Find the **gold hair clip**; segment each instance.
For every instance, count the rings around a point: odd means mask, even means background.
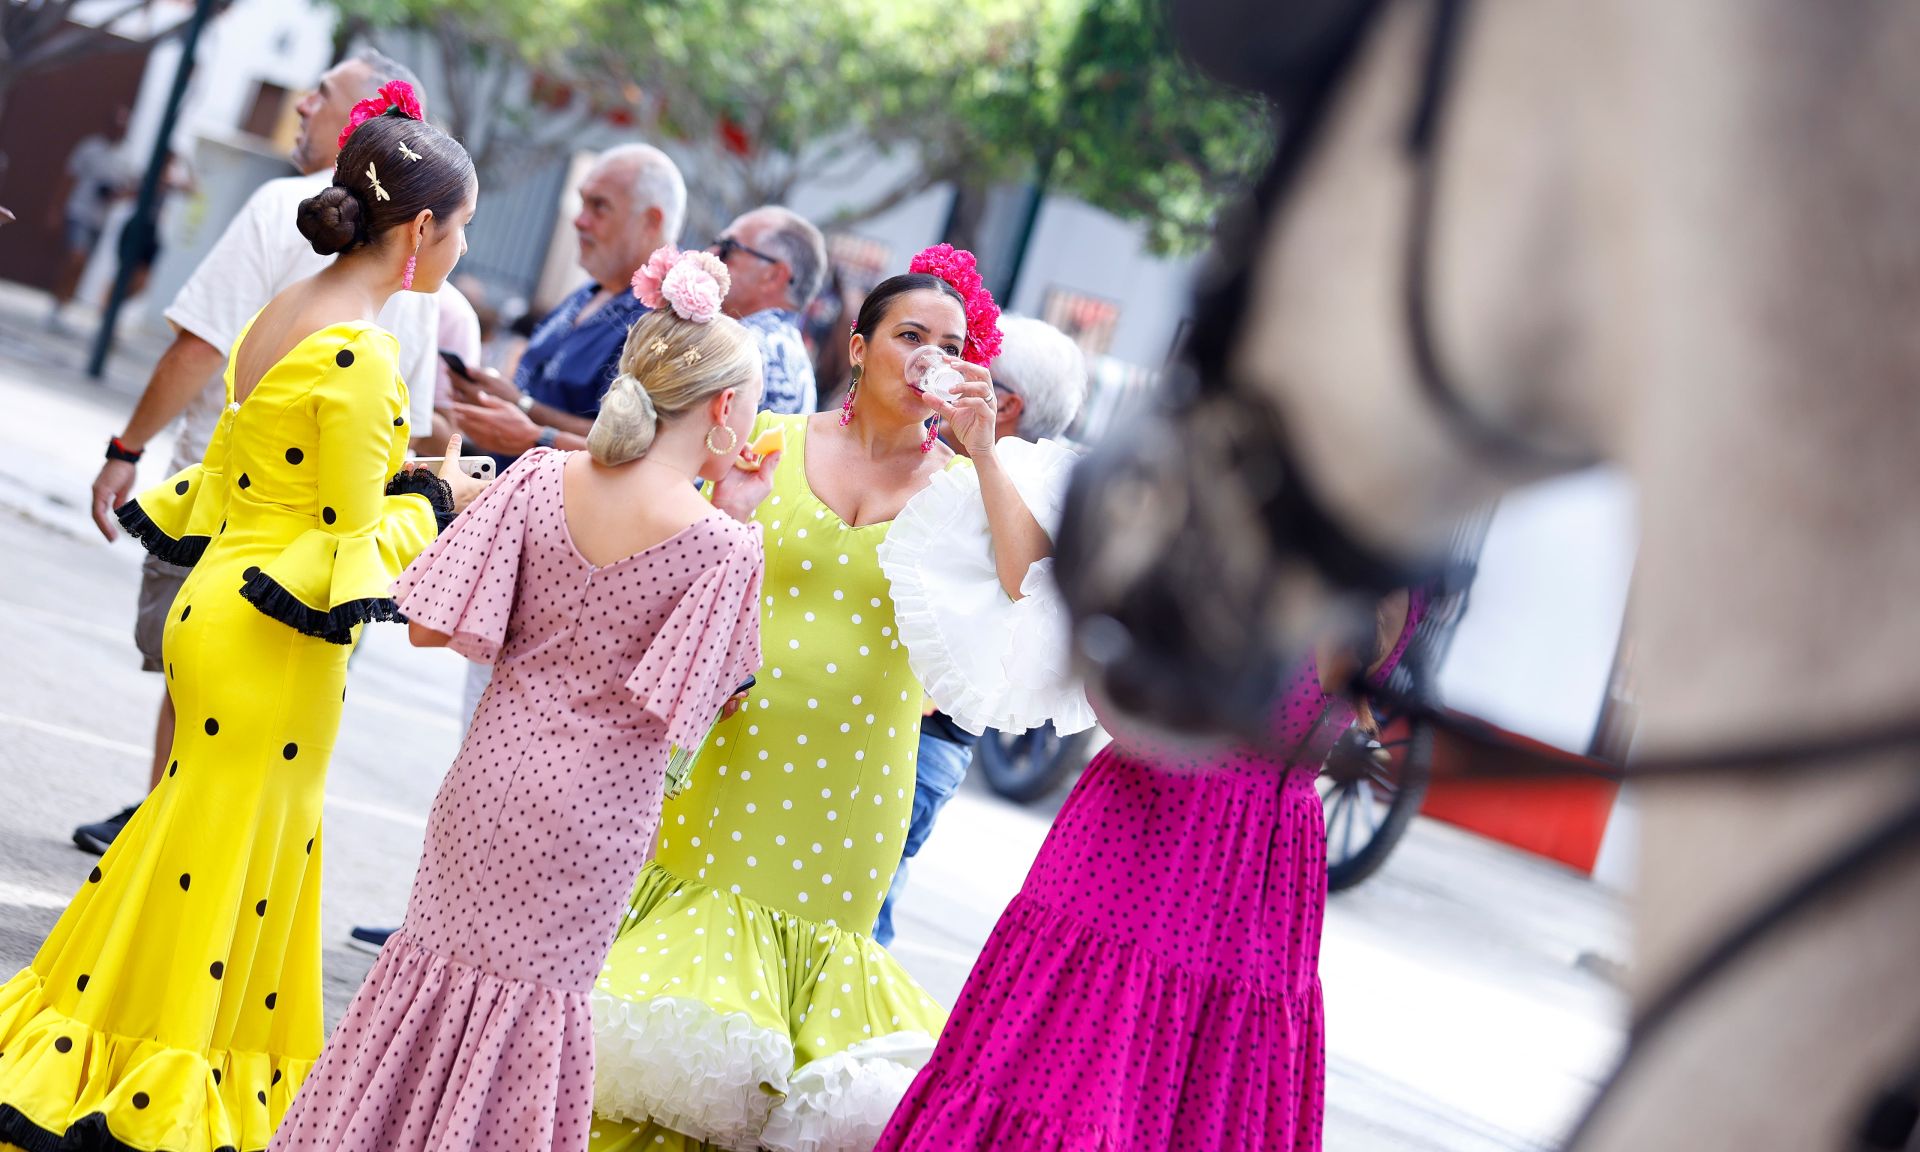
[[[380,184],[376,173],[374,164],[369,163],[366,174],[372,186],[373,191],[377,199],[385,201],[391,200],[390,196]]]
[[[683,359],[686,364],[690,365],[698,363],[701,359],[700,353],[694,349],[689,349],[685,354]]]
[[[403,140],[399,144],[400,152],[404,158],[410,161],[418,161],[423,158],[421,154],[414,152]]]
[[[668,351],[669,347],[668,343],[663,339],[658,338],[651,344],[651,350],[657,355],[663,355]]]

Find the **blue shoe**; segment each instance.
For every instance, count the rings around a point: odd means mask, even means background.
[[[73,841],[81,849],[96,855],[104,855],[115,839],[137,809],[136,804],[101,822],[79,826],[73,833]]]
[[[379,954],[387,941],[398,929],[394,928],[382,928],[354,927],[349,934],[348,947],[370,954]]]

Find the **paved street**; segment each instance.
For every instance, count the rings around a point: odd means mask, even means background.
[[[1331,1044],[1329,1152],[1435,1149],[1464,1152],[1546,1148],[1576,1113],[1621,1043],[1622,998],[1579,960],[1625,955],[1624,916],[1615,898],[1581,878],[1450,829],[1422,822],[1380,875],[1330,907],[1323,963]],[[93,862],[67,839],[74,824],[107,816],[142,793],[159,681],[140,672],[130,633],[138,575],[137,546],[103,542],[85,514],[86,491],[106,437],[120,426],[153,348],[134,348],[103,387],[78,376],[79,342],[58,341],[37,330],[39,298],[0,286],[0,556],[0,855],[0,975],[25,963]],[[376,628],[356,658],[328,793],[324,920],[327,940],[339,942],[353,923],[395,924],[402,914],[430,799],[458,744],[459,658],[408,648],[400,628]],[[1014,808],[969,781],[914,868],[896,951],[930,989],[950,1002],[998,913],[1019,883],[1046,833],[1050,810]],[[334,943],[324,956],[329,1022],[336,1018],[371,961]],[[158,477],[168,452],[157,445],[142,477]]]

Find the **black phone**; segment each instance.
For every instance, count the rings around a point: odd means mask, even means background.
[[[467,380],[476,379],[461,357],[453,352],[445,350],[439,350],[439,356],[453,374]]]
[[[757,681],[755,676],[751,675],[737,687],[733,695],[739,695],[748,692],[756,685]]]

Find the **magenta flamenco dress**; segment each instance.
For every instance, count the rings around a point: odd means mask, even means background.
[[[1299,750],[1291,764],[1241,748],[1203,759],[1144,762],[1111,745],[1090,764],[1063,808],[1021,891],[992,932],[929,1063],[923,1068],[878,1143],[878,1152],[1158,1152],[1168,1149],[1316,1152],[1322,1145],[1325,1044],[1318,962],[1326,892],[1324,819],[1314,781],[1318,763],[1354,716],[1345,701],[1325,695],[1311,661],[1289,684],[1276,715],[1278,740]],[[1417,620],[1411,617],[1379,677],[1398,663]]]

